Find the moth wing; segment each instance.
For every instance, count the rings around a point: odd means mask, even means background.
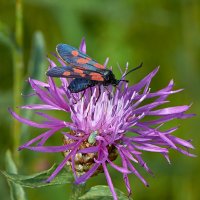
[[[105,69],[105,67],[97,62],[86,54],[85,54],[79,50],[69,45],[65,44],[58,44],[56,48],[56,50],[58,54],[63,61],[68,63],[72,65],[77,67],[77,68],[91,71],[101,73],[103,76],[103,73]]]
[[[61,67],[54,67],[47,71],[46,75],[52,77],[58,77],[75,78],[82,78],[95,81],[103,82],[104,80],[103,76],[99,73],[93,72],[86,70],[85,70],[70,66],[63,66]]]

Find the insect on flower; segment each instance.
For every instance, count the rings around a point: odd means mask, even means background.
[[[132,173],[139,178],[145,186],[149,186],[147,182],[137,169],[137,166],[141,166],[147,173],[153,174],[143,157],[143,152],[152,152],[161,154],[170,164],[169,154],[172,149],[191,157],[196,156],[188,151],[194,148],[190,140],[185,140],[176,136],[175,131],[179,128],[176,126],[172,127],[164,125],[173,120],[184,119],[192,117],[195,115],[186,113],[189,109],[191,105],[168,106],[159,108],[168,102],[167,97],[182,91],[182,89],[174,90],[174,81],[172,80],[163,88],[157,91],[150,90],[150,84],[159,69],[158,67],[137,83],[130,85],[125,82],[119,82],[124,79],[124,74],[118,82],[114,77],[111,71],[102,67],[98,68],[99,65],[85,54],[86,48],[85,40],[83,39],[80,46],[80,51],[67,45],[58,45],[57,50],[62,60],[56,56],[57,61],[61,63],[62,67],[57,67],[56,63],[49,59],[49,64],[51,68],[47,73],[56,77],[71,77],[76,79],[71,81],[67,78],[61,78],[61,87],[51,78],[44,82],[30,78],[29,83],[34,92],[34,97],[38,97],[40,103],[21,106],[21,109],[36,111],[35,114],[43,118],[42,122],[34,121],[20,116],[11,109],[9,111],[13,117],[22,123],[39,129],[41,133],[20,146],[19,150],[26,149],[38,152],[50,153],[54,154],[61,153],[65,156],[52,174],[48,178],[45,182],[51,182],[66,165],[73,172],[75,180],[75,184],[80,184],[84,183],[92,177],[103,172],[106,179],[114,200],[118,199],[109,170],[109,168],[113,168],[122,174],[129,197],[132,192],[130,177]],[[71,120],[67,121],[48,114],[46,110],[53,111],[58,111],[71,116]],[[62,142],[57,146],[47,145],[47,142],[55,135],[60,135]],[[104,85],[118,85],[115,83],[119,83],[118,89],[110,91],[105,87],[101,87],[100,95],[97,90],[99,84]],[[84,91],[85,94],[70,95],[71,93],[69,87],[77,91]],[[92,82],[94,85],[94,90],[90,91],[85,89],[92,86]],[[105,76],[106,72],[111,74],[112,78]],[[97,80],[97,76],[102,78],[103,81]],[[118,158],[119,164],[114,162]],[[78,101],[81,95],[83,100]],[[68,62],[71,66],[66,66]],[[82,62],[85,59],[87,63]],[[99,75],[91,75],[95,73]]]
[[[107,69],[102,65],[98,63],[93,59],[79,50],[69,45],[65,44],[58,44],[56,48],[56,50],[59,56],[66,64],[66,66],[58,67],[54,67],[47,71],[46,75],[52,77],[59,77],[74,78],[68,87],[71,93],[77,93],[83,91],[88,88],[97,85],[101,85],[101,84],[105,86],[112,85],[116,86],[118,85],[120,81],[122,81],[129,82],[123,79],[126,75],[133,71],[140,68],[142,66],[142,62],[138,67],[134,68],[128,72],[119,80],[116,79],[115,76],[111,70]]]
[[[96,141],[96,136],[99,134],[97,133],[99,132],[95,131],[93,132],[92,132],[88,138],[88,143],[90,144],[94,144]]]

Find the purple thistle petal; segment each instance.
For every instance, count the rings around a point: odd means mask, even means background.
[[[48,63],[49,61],[50,67],[49,68],[55,67],[56,65],[51,59],[47,57]]]
[[[195,114],[185,114],[185,113],[181,115],[177,118],[181,119],[185,119],[189,118],[194,117],[197,115]]]
[[[73,143],[71,144],[60,146],[38,146],[34,147],[30,146],[24,147],[27,149],[40,152],[47,152],[51,153],[62,152],[66,151],[77,145],[77,143]]]
[[[180,90],[168,91],[162,91],[158,92],[160,91],[153,93],[149,93],[147,96],[147,98],[151,98],[159,96],[166,96],[166,97],[172,94],[173,94],[183,91],[183,89],[178,89]],[[141,98],[139,97],[143,95],[140,95],[136,98]]]
[[[75,180],[78,176],[77,175],[77,174],[75,166],[75,162],[76,152],[74,152],[71,156],[71,168],[74,175]]]
[[[130,183],[128,177],[126,173],[123,173],[123,178],[126,186],[127,192],[128,190],[129,196],[130,196],[132,192],[131,189]],[[121,150],[121,148],[118,148],[120,156],[121,156],[122,164],[124,168],[128,169],[128,167],[124,154]]]
[[[169,158],[169,155],[164,153],[163,154],[168,163],[171,164],[171,162]]]
[[[76,178],[75,182],[76,184],[80,184],[80,183],[84,182],[93,175],[101,164],[101,162],[97,163],[93,163],[95,164],[90,168],[90,170],[83,175],[77,178]],[[103,151],[99,151],[98,158],[96,159],[101,160],[103,160],[103,156],[104,156],[102,152]]]
[[[123,179],[125,183],[126,187],[127,190],[129,195],[128,194],[129,198],[132,193],[131,187],[130,184],[129,179],[127,175],[128,174],[123,174]]]
[[[191,106],[186,106],[187,105],[183,106],[180,106],[172,107],[161,109],[154,111],[147,112],[149,113],[146,115],[156,115],[154,116],[159,115],[163,115],[176,114],[187,111],[190,107]]]
[[[122,76],[123,74],[122,70],[119,64],[117,64],[117,66],[121,74]]]
[[[127,173],[131,173],[128,169],[121,167],[120,167],[116,165],[108,159],[107,160],[111,167],[112,167],[118,171],[122,173],[129,174]]]
[[[54,99],[54,100],[57,106],[62,108],[68,112],[69,110],[69,106],[66,102],[63,97],[60,93],[58,88],[56,86],[52,78],[50,76],[49,80],[50,88],[49,86],[49,91]]]
[[[189,152],[177,147],[177,151],[179,151],[181,153],[191,157],[198,157],[194,154],[189,153]]]
[[[104,149],[100,148],[99,149],[99,153],[101,156],[100,155],[98,159],[94,158],[95,163],[101,164],[107,161],[108,157],[108,153],[106,148],[106,152]]]
[[[79,150],[78,153],[93,153],[98,152],[99,148],[98,146],[92,146],[94,147],[90,147],[83,149]]]
[[[49,96],[47,91],[42,90],[37,84],[38,83],[33,82],[35,81],[31,79],[29,81],[33,90],[34,90],[42,102],[46,103],[47,104],[52,105],[56,107],[57,107],[53,98]]]
[[[134,136],[136,137],[128,138],[124,138],[129,140],[131,141],[134,142],[138,143],[136,142],[146,142],[151,141],[151,138],[145,137],[140,137]],[[125,140],[124,139],[124,141],[125,141]]]
[[[62,66],[66,66],[66,63],[59,57],[61,56],[56,55],[58,54],[53,53],[52,54],[58,61]],[[56,64],[54,67],[57,66]]]
[[[73,123],[60,120],[53,117],[47,114],[39,112],[36,112],[36,114],[43,117],[47,119],[49,121],[43,121],[43,124],[50,125],[52,125],[52,127],[57,126],[62,127],[60,128],[67,127],[71,129],[71,130],[75,130],[77,129],[75,125]]]
[[[121,151],[119,151],[120,155],[121,156],[124,163],[126,163],[126,164],[131,171],[145,184],[143,185],[149,186],[147,182],[145,180],[133,166],[131,163],[124,155]]]
[[[83,37],[80,45],[79,50],[85,54],[86,54],[86,47],[85,38]]]
[[[19,149],[19,150],[23,150],[21,149],[26,148],[32,144],[38,141],[39,140],[43,139],[44,137],[45,139],[45,141],[53,134],[57,131],[59,130],[59,128],[55,129],[57,128],[53,129],[51,129],[36,137],[32,139],[26,143],[20,146]],[[40,145],[42,145],[41,143]],[[44,142],[43,143],[44,145]]]
[[[125,144],[127,145],[126,149],[127,147],[128,151],[134,155],[139,155],[143,153],[140,152],[135,150],[135,149],[129,140],[127,143],[127,140]]]
[[[59,165],[56,169],[46,181],[47,182],[51,182],[56,176],[64,167],[66,164],[66,163],[73,153],[74,153],[75,149],[71,151],[64,159]]]
[[[118,147],[118,150],[122,152],[124,156],[125,156],[129,159],[136,163],[138,163],[138,162],[132,155],[129,151],[129,150],[126,149],[122,147]]]
[[[64,122],[56,118],[45,113],[40,112],[36,112],[36,114],[50,121],[55,122]]]
[[[183,119],[192,117],[195,115],[191,114],[178,113],[176,114],[170,114],[163,117],[158,118],[160,119],[145,121],[147,122],[140,122],[141,125],[152,125],[161,124],[172,120],[177,118],[178,119]]]
[[[134,113],[138,114],[144,112],[145,112],[154,108],[158,106],[169,102],[170,101],[161,101],[159,102],[154,102],[147,105],[141,107],[134,110]]]
[[[113,199],[116,200],[118,199],[115,191],[114,188],[111,178],[108,171],[105,163],[102,163],[102,164],[104,171],[107,181],[108,184],[110,188],[110,190],[113,196]]]
[[[27,119],[21,117],[14,112],[10,109],[8,109],[8,110],[13,117],[19,121],[30,126],[38,128],[52,128],[56,126],[58,124],[51,125],[50,123],[49,125],[45,124],[40,124]],[[60,124],[60,128],[62,128],[65,126],[61,126]]]
[[[158,131],[158,136],[159,134],[160,138],[164,139],[162,140],[164,141],[172,148],[176,149],[177,148],[176,145],[171,141],[173,140],[171,140],[166,136],[163,134],[159,132]]]
[[[133,166],[130,161],[126,159],[127,163],[128,166],[131,171],[142,181],[145,186],[149,187],[149,185],[146,181],[139,173]]]
[[[43,104],[31,104],[29,105],[22,106],[19,108],[23,109],[36,110],[63,110],[65,109],[61,109],[57,108],[54,106]]]
[[[64,138],[68,139],[67,138],[74,140],[79,140],[80,138],[81,137],[77,137],[68,133],[64,132],[60,132],[65,136],[67,136]]]
[[[101,165],[99,163],[95,163],[90,169],[90,170],[83,175],[79,177],[75,180],[75,184],[79,184],[84,182],[92,176],[96,171],[99,167]]]
[[[54,132],[50,130],[50,131],[46,133],[42,139],[38,142],[37,146],[41,146],[45,144],[48,139],[53,135],[54,135],[55,132],[59,130],[59,128],[55,129],[57,128],[51,130],[54,130]]]
[[[194,149],[194,146],[189,142],[177,137],[170,135],[169,138],[173,141],[180,145],[185,146],[185,147]]]
[[[143,145],[134,145],[134,147],[140,150],[146,151],[157,152],[164,153],[168,153],[168,150],[166,148],[162,148],[158,146],[150,144],[147,144],[147,143]]]
[[[144,161],[140,155],[135,155],[135,156],[137,159],[141,167],[143,167],[147,172],[153,176],[153,172],[151,170]]]
[[[82,140],[78,140],[80,141],[72,144],[66,145],[64,146],[68,147],[66,146],[71,146],[75,148],[71,150],[71,151],[64,159],[55,170],[47,180],[47,182],[49,182],[53,179],[54,179],[56,175],[61,171],[59,170],[62,170],[66,163],[72,155],[73,158],[73,154],[76,154],[77,148],[78,150],[80,144],[86,139],[84,138],[80,139]],[[62,152],[65,151],[64,149]],[[62,145],[61,147],[63,147]]]
[[[146,85],[150,85],[148,84],[152,81],[151,80],[155,75],[158,71],[159,69],[159,67],[158,67],[155,69],[143,79],[137,84],[134,85],[129,88],[129,90],[130,90],[134,91],[132,90],[139,91]]]
[[[29,83],[33,83],[38,86],[40,87],[47,88],[49,87],[49,84],[43,82],[38,80],[29,78]]]
[[[106,68],[109,61],[109,58],[107,57],[104,63],[104,67]]]

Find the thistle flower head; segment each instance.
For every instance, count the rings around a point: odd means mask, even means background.
[[[159,68],[157,68],[135,85],[130,85],[126,82],[120,82],[117,87],[109,86],[106,87],[97,85],[79,93],[70,93],[68,87],[71,79],[60,78],[61,85],[57,86],[54,80],[50,77],[47,78],[47,82],[43,82],[29,78],[29,83],[34,91],[34,95],[40,99],[41,104],[26,105],[21,107],[23,109],[40,110],[35,113],[46,120],[40,123],[32,121],[19,116],[10,110],[11,114],[18,120],[27,125],[41,129],[45,128],[47,130],[18,148],[42,152],[49,152],[53,153],[60,152],[64,153],[64,158],[54,172],[50,176],[47,181],[51,181],[59,172],[66,165],[70,166],[75,176],[75,183],[79,184],[88,180],[90,177],[102,172],[104,173],[111,191],[114,199],[117,199],[113,184],[107,166],[109,165],[116,170],[123,174],[124,181],[129,194],[131,193],[131,187],[129,181],[128,175],[134,174],[147,186],[149,185],[136,169],[134,165],[139,165],[148,172],[152,173],[142,157],[142,152],[147,151],[160,153],[170,162],[168,155],[170,149],[174,149],[188,156],[194,156],[188,152],[188,149],[193,147],[190,141],[186,141],[173,135],[177,128],[176,126],[166,130],[161,130],[161,126],[167,122],[176,119],[183,119],[193,116],[185,113],[191,106],[185,105],[172,107],[156,108],[168,103],[167,97],[182,90],[173,90],[173,83],[172,79],[165,88],[155,92],[149,88],[150,82],[157,72]],[[64,143],[59,146],[47,146],[45,142],[56,133],[64,136]],[[60,120],[45,113],[46,110],[58,110],[70,115],[71,121]],[[80,49],[84,54],[86,51],[86,45],[84,39],[80,45]],[[114,163],[115,158],[120,158],[121,162],[120,167]],[[62,66],[66,65],[57,55],[56,57]],[[51,67],[57,66],[52,60],[48,59]],[[154,115],[154,120],[148,117]],[[107,60],[104,65],[106,68]]]

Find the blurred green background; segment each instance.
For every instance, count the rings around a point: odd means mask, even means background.
[[[46,55],[51,55],[58,43],[65,43],[78,47],[82,37],[85,37],[87,44],[87,51],[90,56],[103,63],[106,57],[110,57],[109,65],[113,66],[115,74],[120,77],[117,67],[118,62],[123,69],[127,60],[132,68],[143,62],[143,68],[127,77],[133,83],[138,81],[157,66],[162,66],[151,84],[152,91],[164,87],[173,78],[176,84],[175,88],[186,88],[182,93],[173,95],[170,99],[172,101],[171,105],[188,104],[193,103],[190,112],[198,114],[200,109],[200,2],[196,0],[142,0],[86,0],[23,0],[23,43],[15,40],[16,28],[15,0],[0,0],[0,103],[0,148],[0,169],[5,169],[4,159],[6,150],[10,148],[13,152],[17,152],[14,143],[13,121],[6,108],[16,106],[17,102],[24,103],[28,100],[25,96],[20,102],[16,100],[20,95],[22,91],[16,91],[17,85],[16,81],[23,83],[23,91],[28,91],[26,81],[30,75],[34,78],[45,79],[44,73],[47,68]],[[145,154],[146,160],[156,177],[151,177],[141,169],[140,171],[149,183],[150,187],[146,189],[135,176],[130,176],[134,199],[141,200],[154,199],[171,200],[200,200],[200,158],[189,158],[177,152],[170,152],[172,164],[170,165],[159,155],[152,153]],[[63,155],[45,155],[28,151],[24,151],[19,153],[22,161],[18,165],[19,172],[23,174],[31,174],[47,168],[57,160],[61,160]],[[25,189],[29,200],[51,200],[55,199],[60,200],[67,199],[70,189],[69,185],[36,189]],[[196,149],[192,152],[198,155],[200,150],[199,145],[199,116],[192,119],[173,122],[169,125],[181,124],[180,130],[176,131],[176,135],[185,139],[192,139]],[[5,178],[0,175],[0,200],[10,200],[9,188]],[[39,130],[23,127],[23,132],[20,143],[33,137]],[[122,182],[122,176],[111,170],[115,187],[127,192]],[[87,188],[99,184],[106,184],[105,176],[102,174],[88,181]],[[24,64],[24,69],[16,70],[15,65],[17,60],[15,55],[19,55]],[[31,49],[35,44],[39,48],[35,51]],[[29,58],[37,58],[38,64]],[[21,52],[20,45],[23,51],[23,58]],[[31,113],[26,114],[33,118]],[[22,73],[18,77],[17,73]]]

